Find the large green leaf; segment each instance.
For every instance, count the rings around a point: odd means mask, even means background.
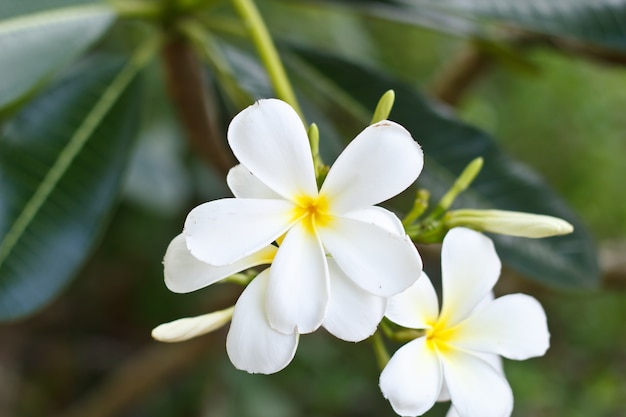
[[[121,176],[136,129],[139,113],[137,86],[131,82],[150,55],[142,48],[126,65],[114,56],[92,58],[82,63],[42,94],[5,125],[0,140],[0,274],[0,320],[14,319],[35,311],[53,298],[77,271],[96,241],[112,208],[119,190]]]
[[[369,122],[370,113],[382,93],[390,88],[395,90],[397,99],[391,118],[408,128],[423,147],[426,157],[425,169],[418,181],[419,185],[430,190],[436,199],[447,190],[466,164],[479,155],[485,159],[484,168],[472,187],[458,198],[455,207],[492,208],[515,210],[552,215],[567,219],[575,226],[575,232],[570,235],[545,239],[527,239],[496,235],[493,236],[502,259],[514,269],[527,276],[547,284],[563,286],[592,286],[598,283],[599,275],[595,248],[587,231],[566,204],[534,173],[522,164],[513,160],[499,150],[488,135],[456,119],[443,108],[423,98],[415,88],[336,58],[303,51],[306,64],[300,62],[291,72],[297,75],[299,88],[307,100],[314,100],[318,107],[327,110],[327,116],[345,137],[352,137]]]
[[[115,16],[111,8],[105,5],[91,5],[56,9],[31,14],[23,15],[0,21],[0,54],[2,61],[0,68],[0,110],[14,103],[34,89],[53,73],[68,63],[101,37],[113,21]]]
[[[45,11],[52,9],[89,4],[105,4],[107,0],[2,0],[2,6],[0,9],[0,20],[6,19],[22,15],[30,14]]]
[[[476,0],[459,2],[454,0],[421,0],[425,4],[433,4],[447,9],[455,13],[462,13],[474,17],[508,22],[535,31],[578,40],[612,49],[626,51],[626,26],[623,21],[626,17],[626,1],[621,0]],[[412,2],[413,6],[419,9],[419,2]]]
[[[456,49],[457,39],[424,28],[438,29],[445,28],[446,31],[458,36],[472,36],[476,29],[467,18],[453,18],[441,11],[423,10],[417,13],[402,7],[373,3],[361,0],[348,6],[342,2],[316,1],[263,0],[259,3],[259,7],[275,40],[280,44],[287,44],[340,56],[350,61],[396,74],[404,79],[414,81],[428,79],[432,76],[432,68],[439,65],[442,56],[447,56],[446,51]],[[409,19],[402,21],[408,15]]]
[[[349,9],[354,13],[422,27],[458,36],[483,38],[489,40],[497,40],[504,33],[494,29],[494,25],[520,29],[528,32],[546,35],[558,45],[566,41],[573,47],[604,54],[611,54],[606,58],[613,58],[623,63],[626,50],[626,0],[397,0],[393,1],[377,0],[336,0],[324,2],[328,7]],[[508,40],[511,32],[506,31]]]

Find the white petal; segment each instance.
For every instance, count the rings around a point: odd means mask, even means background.
[[[504,376],[503,366],[501,357],[497,355],[493,354],[477,353],[475,354],[472,352],[476,357],[483,360],[493,367],[496,371]],[[445,379],[444,379],[439,397],[437,401],[439,402],[446,401],[450,401],[450,395],[446,383]],[[459,415],[454,413],[445,416],[448,417],[451,415]],[[450,410],[454,409],[453,405]],[[456,412],[456,410],[453,411]]]
[[[428,328],[437,320],[439,313],[437,294],[431,282],[426,273],[422,273],[419,279],[410,287],[401,293],[389,298],[387,308],[385,315],[393,322],[401,326],[414,329],[423,329]]]
[[[500,374],[504,375],[503,362],[502,357],[496,354],[476,353],[473,355],[476,356],[483,360],[489,364]]]
[[[284,200],[248,199],[234,199],[217,200],[202,204],[193,209],[187,217],[183,233],[186,238],[187,246],[193,256],[207,263],[218,266],[225,265],[235,262],[265,247],[283,234],[295,220],[292,216],[293,204]]]
[[[321,193],[327,195],[333,203],[332,210],[336,213],[344,213],[351,210],[363,208],[380,203],[400,193],[415,181],[423,167],[423,153],[419,145],[413,139],[408,131],[398,124],[385,120],[368,127],[357,136],[346,148],[332,166],[322,186]]]
[[[187,247],[184,235],[180,234],[174,238],[168,247],[164,259],[164,273],[166,286],[172,291],[178,293],[188,293],[205,287],[231,275],[245,270],[251,267],[263,264],[270,264],[277,250],[275,246],[270,245],[234,263],[223,266],[213,266],[199,260],[192,255]]]
[[[349,278],[366,291],[379,296],[387,297],[403,291],[415,282],[421,273],[422,263],[416,248],[407,236],[400,236],[375,225],[347,218],[335,217],[329,227],[319,228],[319,234],[326,249]]]
[[[444,379],[449,391],[452,402],[459,415],[465,417],[507,417],[511,415],[513,404],[513,398],[510,386],[503,375],[482,359],[467,353],[452,349],[447,349],[442,357]]]
[[[272,199],[282,199],[282,197],[256,178],[246,167],[241,164],[238,164],[229,170],[227,177],[227,183],[234,196],[238,198]]]
[[[482,308],[482,307],[487,305],[492,302],[495,298],[493,291],[489,291],[487,295],[476,305],[475,309],[477,309]]]
[[[231,361],[236,368],[251,373],[271,374],[279,371],[288,365],[294,357],[297,347],[299,337],[297,333],[289,334],[284,334],[276,331],[271,328],[265,314],[265,299],[269,270],[265,270],[256,277],[246,288],[237,301],[226,343],[227,352]]]
[[[377,206],[372,206],[366,208],[347,212],[341,216],[344,217],[349,218],[376,225],[392,233],[404,236],[406,233],[401,221],[394,213],[384,208]]]
[[[199,316],[179,319],[168,323],[162,324],[152,330],[152,336],[153,338],[162,342],[178,342],[183,341],[217,330],[230,321],[233,314],[233,307],[226,309]]]
[[[275,99],[259,100],[259,101],[239,113],[231,122],[228,131],[228,141],[233,152],[239,161],[263,183],[276,192],[286,198],[303,193],[307,195],[317,195],[317,190],[312,155],[305,127],[297,114],[287,103]]]
[[[329,296],[329,281],[326,257],[318,237],[305,227],[302,223],[298,223],[288,232],[279,248],[271,268],[267,296],[267,311],[269,322],[274,329],[286,333],[309,333],[314,331],[321,325],[327,308]]]
[[[441,402],[450,401],[450,396],[446,385],[444,380],[442,384],[441,390],[437,399],[437,402]]]
[[[324,328],[337,337],[345,341],[358,342],[365,339],[374,333],[385,312],[386,302],[385,298],[373,295],[356,286],[343,272],[332,259],[328,259],[328,264],[330,280],[330,302],[323,323]]]
[[[438,396],[442,382],[442,371],[440,361],[435,350],[428,348],[424,337],[414,340],[401,347],[392,357],[382,372],[380,378],[380,387],[384,397],[389,400],[395,412],[402,416],[414,416],[421,415],[430,409],[434,404]]]
[[[441,313],[441,318],[451,327],[467,317],[470,313],[489,293],[495,284],[500,274],[501,264],[491,240],[482,234],[466,228],[454,228],[447,233],[443,240],[441,260],[442,264],[442,285],[443,297]]]
[[[537,300],[529,296],[521,294],[514,294],[501,297],[474,311],[470,317],[458,325],[454,338],[453,344],[463,349],[498,354],[510,359],[523,360],[531,357],[544,355],[549,346],[549,334],[545,312]]]

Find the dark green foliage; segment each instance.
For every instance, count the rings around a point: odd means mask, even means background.
[[[112,97],[111,107],[100,117],[95,117],[94,110],[114,79],[124,67],[120,59],[109,57],[98,57],[89,59],[74,68],[27,106],[5,126],[0,142],[2,149],[0,156],[0,228],[2,255],[0,262],[0,317],[5,320],[13,319],[32,312],[54,298],[76,272],[102,232],[118,195],[121,178],[138,122],[138,95],[135,87],[125,88]]]

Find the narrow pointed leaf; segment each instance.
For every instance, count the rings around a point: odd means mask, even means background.
[[[454,15],[464,15],[474,20],[478,20],[504,23],[532,31],[575,40],[605,48],[626,52],[626,0],[473,0],[469,1],[447,0],[419,0],[417,1],[404,1],[408,6],[418,12],[422,7],[434,7]]]
[[[4,126],[0,140],[0,276],[0,320],[15,319],[33,312],[44,305],[60,292],[83,262],[100,234],[115,202],[131,142],[135,135],[138,118],[138,92],[133,79],[149,55],[145,48],[126,63],[112,56],[88,59],[44,92]]]
[[[347,6],[355,12],[374,17],[379,17],[400,23],[424,27],[453,35],[477,37],[491,39],[495,36],[503,35],[501,31],[492,30],[494,24],[546,35],[560,40],[573,41],[579,46],[583,45],[598,48],[605,52],[617,52],[623,61],[623,53],[626,53],[626,0],[441,0],[401,0],[392,3],[381,0],[369,0],[357,3],[344,0],[334,0],[336,4]]]

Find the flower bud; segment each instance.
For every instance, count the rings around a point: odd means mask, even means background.
[[[152,337],[157,340],[163,342],[178,342],[183,341],[211,332],[220,328],[231,320],[235,306],[229,308],[200,316],[184,318],[160,325],[153,329],[152,333]]]
[[[374,112],[371,122],[372,125],[388,118],[393,106],[395,99],[395,92],[392,90],[387,90],[381,97]]]
[[[444,221],[447,228],[463,226],[471,228],[475,230],[522,237],[535,238],[540,238],[568,234],[573,231],[573,226],[565,220],[550,216],[511,211],[497,210],[482,210],[462,209],[448,212]]]

